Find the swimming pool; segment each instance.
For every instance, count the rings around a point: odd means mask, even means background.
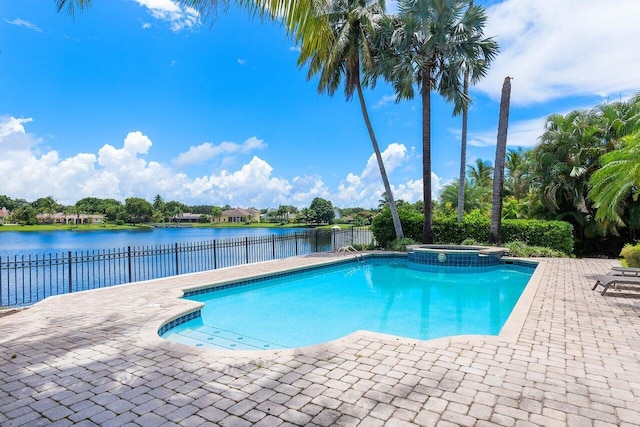
[[[388,257],[383,259],[369,258],[364,263],[356,261],[273,278],[229,285],[205,291],[200,290],[185,298],[205,303],[201,311],[163,326],[159,333],[164,338],[192,346],[241,350],[254,349],[275,349],[301,347],[338,339],[358,330],[364,330],[423,340],[455,335],[478,334],[497,335],[501,329],[534,271],[535,265],[524,263],[477,267],[458,267],[425,265],[408,262],[406,257]]]

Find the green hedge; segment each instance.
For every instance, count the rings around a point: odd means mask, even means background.
[[[373,233],[378,244],[385,248],[389,248],[392,241],[396,239],[395,231],[389,207],[385,209],[373,219],[370,229]],[[399,208],[398,212],[405,237],[410,238],[418,242],[421,242],[423,214],[412,209],[405,209]]]
[[[506,243],[518,241],[531,246],[547,247],[568,254],[573,254],[573,228],[571,224],[561,221],[523,220],[517,220],[511,219],[502,221],[502,241]],[[455,218],[433,219],[433,241],[437,244],[460,244],[465,240],[471,239],[480,242],[489,242],[490,220],[476,215],[471,215],[463,219],[462,223],[458,223]],[[385,248],[396,238],[389,209],[385,209],[374,218],[371,227],[377,242]],[[398,210],[405,236],[419,242],[421,241],[423,215],[413,210]]]

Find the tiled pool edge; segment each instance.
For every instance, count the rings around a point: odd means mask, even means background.
[[[188,294],[194,295],[205,292],[221,287],[233,287],[268,279],[272,277],[280,277],[317,269],[328,268],[337,264],[359,262],[355,259],[334,259],[315,264],[283,270],[279,272],[254,275],[241,279],[232,279],[206,285],[200,285],[188,287],[181,289],[182,293],[178,298],[185,302],[198,305],[189,309],[184,309],[170,317],[165,314],[162,321],[154,320],[141,328],[140,338],[144,341],[160,344],[171,343],[170,348],[183,350],[198,350],[196,354],[203,350],[224,356],[232,355],[258,357],[272,355],[295,354],[301,351],[312,353],[318,353],[325,351],[327,347],[339,346],[342,341],[356,339],[360,337],[371,338],[386,338],[386,340],[410,343],[418,342],[436,345],[454,342],[467,342],[471,340],[495,340],[511,342],[517,342],[531,307],[546,265],[544,261],[513,258],[507,258],[504,263],[508,264],[534,267],[534,272],[498,335],[462,335],[437,338],[430,340],[418,340],[410,338],[390,335],[368,331],[357,331],[341,338],[324,343],[310,346],[287,349],[261,350],[232,350],[195,347],[171,341],[161,337],[162,333],[193,318],[199,317],[202,304],[183,298]],[[403,253],[387,253],[366,253],[367,257],[383,259],[388,258],[402,258],[407,256]]]
[[[517,342],[519,338],[527,317],[530,311],[536,294],[540,284],[545,270],[547,266],[547,262],[543,260],[532,261],[519,259],[514,259],[515,262],[521,263],[525,262],[529,264],[535,263],[536,265],[533,273],[527,284],[498,335],[503,340],[513,342]]]
[[[315,264],[291,268],[281,271],[255,275],[239,279],[231,279],[205,285],[198,285],[183,288],[177,298],[189,302],[194,302],[184,298],[186,297],[205,293],[215,289],[220,290],[235,287],[267,280],[274,278],[287,276],[314,270],[318,269],[329,268],[335,265],[361,262],[357,257],[346,257],[337,260],[333,259],[325,261]],[[195,303],[199,306],[190,309],[182,310],[163,322],[160,327],[156,329],[156,335],[164,341],[169,341],[161,337],[162,334],[176,326],[201,316],[202,303]],[[383,253],[367,253],[361,254],[366,258],[375,258],[379,259],[392,258],[406,258],[406,254],[397,252],[387,252]],[[235,354],[239,351],[232,350]],[[263,352],[266,350],[255,350]],[[226,352],[230,350],[221,350]]]

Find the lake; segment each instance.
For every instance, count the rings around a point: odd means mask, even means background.
[[[270,235],[279,235],[310,230],[303,228],[206,228],[195,227],[191,228],[153,228],[146,230],[100,230],[82,231],[72,230],[25,232],[0,232],[0,257],[56,253],[73,251],[124,248],[128,246],[148,246],[208,241],[222,239]]]
[[[302,228],[161,228],[145,230],[64,231],[34,232],[0,232],[0,307],[20,306],[32,304],[49,296],[201,271],[333,250],[352,244],[370,244],[374,241],[371,231],[366,229],[330,230],[313,230]]]

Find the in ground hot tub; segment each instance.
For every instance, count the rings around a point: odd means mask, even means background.
[[[469,267],[470,266],[488,266],[500,264],[502,256],[508,255],[508,249],[500,247],[480,246],[452,245],[413,245],[407,246],[408,261],[419,264]]]

